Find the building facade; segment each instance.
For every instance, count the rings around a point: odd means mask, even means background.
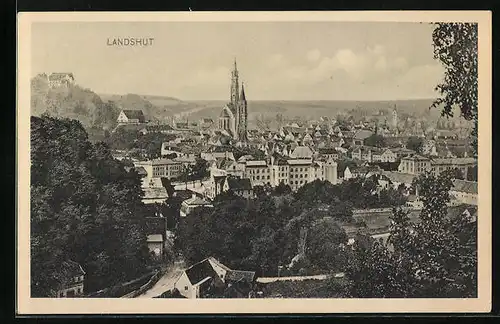
[[[415,154],[414,155],[402,158],[399,166],[398,171],[402,173],[414,174],[418,175],[426,172],[431,170],[431,162],[428,158]]]

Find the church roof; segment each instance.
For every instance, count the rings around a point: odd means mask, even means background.
[[[233,117],[232,111],[230,106],[229,104],[227,105],[223,108],[221,112],[220,117],[223,117],[228,118]]]

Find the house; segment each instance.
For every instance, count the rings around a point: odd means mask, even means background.
[[[406,157],[416,154],[416,152],[410,149],[408,149],[404,147],[397,147],[395,148],[390,148],[391,152],[393,152],[396,156],[396,160],[399,160]]]
[[[377,149],[373,152],[372,153],[372,162],[395,162],[398,158],[395,152],[388,148],[384,148],[382,149]]]
[[[51,88],[62,87],[62,86],[69,87],[67,86],[72,85],[75,83],[75,79],[73,73],[51,73],[48,77],[48,81],[50,89]]]
[[[175,132],[173,128],[169,125],[165,124],[163,125],[147,125],[139,130],[139,132],[143,135],[150,133],[155,133],[172,134]]]
[[[239,288],[240,291],[244,286],[250,287],[254,281],[255,277],[255,272],[249,271],[233,270],[221,263],[213,257],[209,257],[191,266],[183,272],[174,284],[174,289],[178,290],[180,294],[187,298],[193,299],[197,298],[218,297],[223,295],[225,289],[229,286]]]
[[[147,244],[149,251],[153,254],[155,258],[161,259],[163,255],[164,243],[164,238],[163,234],[151,234],[147,236]]]
[[[394,189],[398,189],[402,184],[406,187],[407,191],[412,187],[413,181],[417,175],[406,173],[387,171],[382,171],[381,176],[378,181],[381,186],[388,189],[391,184]]]
[[[142,111],[143,110],[122,110],[119,114],[117,120],[118,124],[135,124],[144,123],[146,122],[145,117]]]
[[[181,204],[180,211],[180,215],[181,217],[185,217],[191,213],[194,209],[200,207],[209,208],[213,208],[213,204],[208,201],[195,195],[196,194],[192,194],[192,197],[183,201]]]
[[[468,169],[477,166],[477,159],[472,157],[467,158],[436,158],[431,160],[430,163],[431,170],[434,175],[438,175],[443,172],[449,170],[456,169],[460,170],[465,179],[467,179]]]
[[[339,156],[338,152],[332,147],[326,147],[322,148],[318,148],[318,152],[321,158],[327,159],[331,158],[335,160],[338,160]]]
[[[245,177],[251,179],[253,186],[262,186],[266,184],[271,185],[271,169],[268,165],[266,160],[251,160],[246,162],[245,169]]]
[[[398,171],[402,173],[414,174],[418,175],[426,172],[431,170],[431,162],[428,158],[415,154],[410,156],[402,158],[399,166]]]
[[[478,184],[477,182],[454,179],[452,188],[450,190],[450,194],[454,195],[455,200],[459,202],[464,204],[475,205],[477,206]]]
[[[372,162],[373,157],[372,156],[372,152],[375,148],[367,146],[361,146],[352,147],[351,156],[352,159],[356,159],[362,161]]]
[[[136,168],[141,167],[147,172],[147,179],[148,181],[153,178],[175,178],[179,176],[183,171],[184,167],[182,162],[171,159],[161,158],[156,159],[144,161],[137,161],[133,163]]]
[[[313,153],[311,149],[307,146],[296,146],[290,155],[291,158],[294,159],[311,159],[313,155]]]
[[[65,297],[77,297],[83,295],[84,289],[84,282],[85,272],[80,264],[71,260],[67,260],[60,264],[61,270],[61,275],[58,279],[58,286],[57,290],[56,297],[60,298]]]
[[[226,179],[228,186],[228,190],[232,192],[236,195],[240,196],[244,198],[249,198],[253,197],[253,192],[252,185],[250,179],[246,178],[227,177]]]
[[[344,170],[344,180],[348,180],[354,178],[363,177],[367,178],[375,174],[379,174],[383,171],[377,166],[350,166],[352,167],[347,166]]]

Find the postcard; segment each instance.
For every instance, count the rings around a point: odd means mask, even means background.
[[[400,313],[489,312],[491,308],[491,11],[402,11],[312,12],[24,12],[18,14],[17,199],[17,314],[129,314]]]

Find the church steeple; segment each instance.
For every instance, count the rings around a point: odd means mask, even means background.
[[[240,98],[241,101],[246,101],[245,93],[244,89],[244,85],[242,81],[241,93]]]
[[[231,102],[234,108],[235,107],[236,107],[238,103],[239,99],[239,88],[238,73],[236,59],[234,61],[234,70],[232,71],[231,80]]]

